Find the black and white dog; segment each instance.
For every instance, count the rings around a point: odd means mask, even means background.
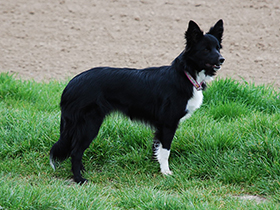
[[[81,176],[81,171],[85,169],[82,164],[82,157],[84,152],[89,146],[92,141],[97,135],[101,125],[106,115],[113,111],[120,111],[131,118],[143,121],[153,126],[156,130],[154,140],[153,151],[160,165],[161,172],[166,175],[173,174],[169,168],[168,157],[169,159],[171,143],[180,120],[189,117],[195,110],[201,106],[203,100],[203,96],[202,92],[206,86],[206,82],[210,81],[225,60],[220,53],[223,31],[223,21],[219,20],[210,30],[208,33],[204,34],[195,22],[190,21],[187,31],[185,33],[186,45],[182,53],[174,60],[170,66],[154,67],[143,69],[100,67],[91,69],[78,75],[71,80],[63,91],[60,104],[61,110],[60,139],[52,147],[50,153],[50,160],[51,166],[55,169],[55,160],[63,160],[71,156],[72,166],[72,170],[75,182],[80,183],[88,181]]]

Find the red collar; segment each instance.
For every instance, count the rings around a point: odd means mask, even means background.
[[[204,89],[203,84],[205,84],[205,81],[203,81],[199,84],[190,74],[189,72],[185,71],[184,72],[185,74],[189,80],[193,85],[196,89],[198,91],[203,90]]]

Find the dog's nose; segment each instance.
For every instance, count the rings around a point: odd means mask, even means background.
[[[220,57],[219,60],[220,64],[223,64],[225,60],[223,57]]]

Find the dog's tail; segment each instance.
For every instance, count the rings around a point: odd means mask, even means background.
[[[58,139],[60,140],[54,144],[51,149],[50,154],[50,163],[51,167],[55,170],[55,161],[57,160],[62,161],[69,157],[71,152],[71,142],[62,141],[62,139]]]
[[[52,147],[50,151],[50,163],[51,167],[55,170],[55,161],[62,161],[69,157],[71,153],[71,146],[72,142],[71,138],[68,137],[71,135],[68,135],[64,128],[65,128],[65,124],[63,119],[61,117],[60,138]]]

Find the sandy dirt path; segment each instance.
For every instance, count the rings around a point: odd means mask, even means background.
[[[132,67],[141,68],[151,66],[168,65],[184,49],[184,33],[187,28],[190,19],[196,21],[205,32],[219,19],[223,19],[225,23],[225,28],[222,53],[227,60],[219,74],[220,77],[231,77],[235,79],[244,79],[248,81],[253,81],[258,84],[273,84],[280,88],[280,64],[279,60],[280,48],[280,0],[274,0],[228,0],[220,1],[216,0],[202,1],[180,0],[156,0],[152,1],[144,0],[104,0],[100,1],[78,0],[10,0],[0,2],[0,72],[12,72],[25,79],[33,79],[37,81],[47,81],[51,79],[60,80],[66,80],[80,72],[96,66]]]

